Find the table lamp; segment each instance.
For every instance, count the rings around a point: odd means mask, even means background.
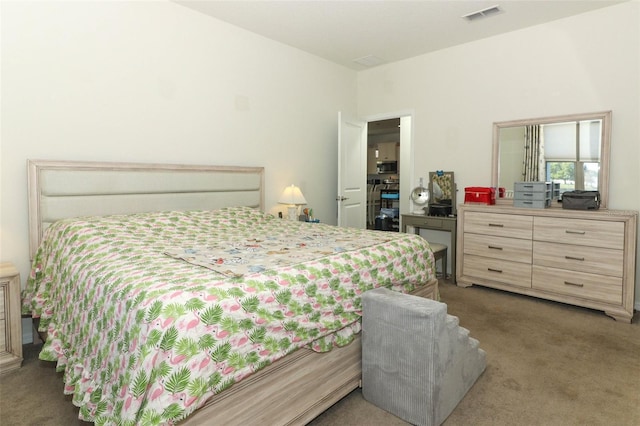
[[[293,184],[285,188],[277,202],[283,204],[288,204],[288,220],[298,220],[298,206],[301,205],[306,204],[307,202],[300,189]]]

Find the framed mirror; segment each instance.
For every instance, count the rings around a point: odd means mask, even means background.
[[[452,214],[456,215],[456,189],[454,177],[454,172],[435,171],[437,172],[429,172],[429,181],[428,185],[429,193],[429,215],[434,216],[448,216]]]
[[[599,190],[601,198],[601,208],[607,208],[608,196],[611,118],[611,111],[597,112],[499,122],[493,123],[492,182],[493,187],[504,187],[509,195],[515,181],[552,181],[559,185],[560,193],[573,190]],[[512,200],[499,199],[498,203],[504,203]],[[560,203],[553,203],[552,206],[559,207]]]

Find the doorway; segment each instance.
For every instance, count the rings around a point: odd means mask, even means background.
[[[393,231],[398,232],[400,228],[400,195],[401,120],[400,117],[371,121],[367,125],[367,205],[367,228],[385,231]]]
[[[394,120],[394,130],[397,150],[394,176],[398,187],[398,204],[400,217],[410,211],[410,198],[401,194],[408,194],[412,191],[413,157],[413,111],[380,114],[373,116],[366,116],[361,120],[347,119],[342,113],[338,111],[338,194],[336,198],[338,206],[337,225],[363,229],[367,228],[367,204],[369,200],[374,204],[372,212],[379,213],[376,201],[381,199],[374,196],[368,196],[366,187],[369,174],[367,167],[367,155],[375,156],[375,149],[367,151],[368,128],[370,123],[381,121]],[[377,160],[375,172],[372,163],[371,174],[377,175]],[[382,176],[373,176],[372,178],[382,180]],[[397,128],[399,119],[399,139],[397,135]],[[384,123],[389,127],[390,123]],[[382,153],[378,152],[379,158]]]

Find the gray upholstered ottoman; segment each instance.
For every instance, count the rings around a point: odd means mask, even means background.
[[[362,365],[362,388],[364,399],[414,425],[439,425],[447,418],[486,367],[485,352],[479,348],[478,341],[469,337],[468,330],[458,326],[458,318],[448,315],[445,304],[428,299],[399,293],[383,288],[379,288],[363,294]]]

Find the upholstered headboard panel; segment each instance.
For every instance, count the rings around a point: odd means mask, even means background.
[[[31,258],[35,254],[45,229],[52,223],[62,218],[158,211],[212,209],[234,206],[248,206],[264,210],[264,167],[245,167],[123,163],[81,162],[28,160],[29,224]]]

